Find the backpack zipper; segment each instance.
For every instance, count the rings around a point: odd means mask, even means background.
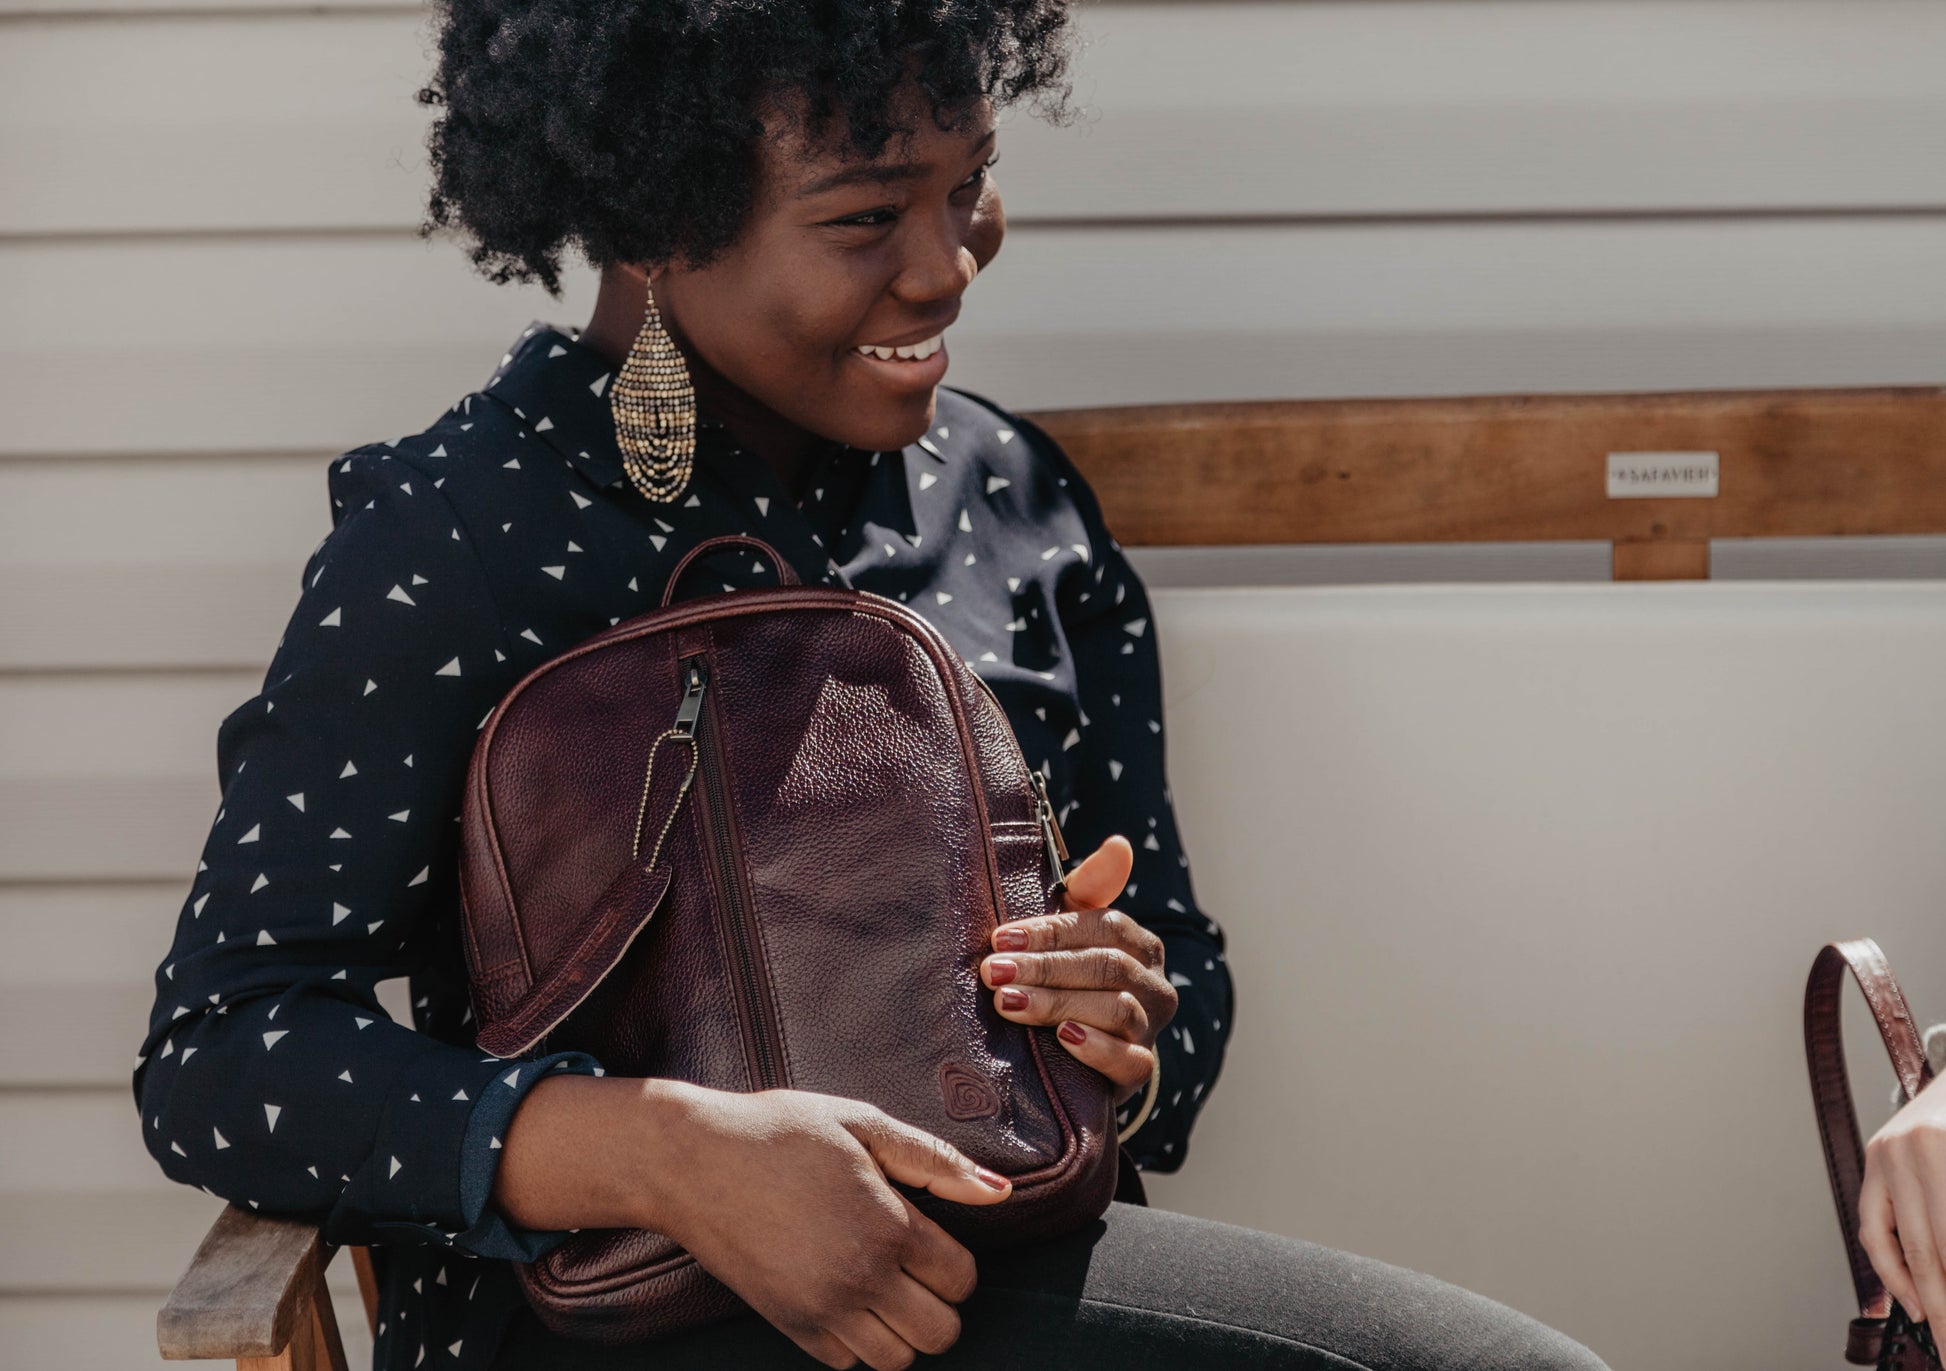
[[[1028,765],[1010,719],[990,683],[961,658],[966,671],[990,702],[1023,766],[1028,772],[1034,792],[1036,816],[1039,821],[1049,868],[1053,876],[1052,889],[1057,896],[1065,892],[1067,878],[1066,864],[1070,857],[1042,772]]]
[[[714,713],[704,714],[704,697],[710,677],[707,660],[700,655],[685,660],[686,690],[675,724],[697,740],[699,781],[704,819],[704,842],[731,946],[738,998],[755,1090],[783,1087],[781,1034],[772,1015],[769,979],[760,950],[760,936],[743,890],[741,854],[735,841],[720,749],[719,720]]]
[[[1048,861],[1054,877],[1053,890],[1057,895],[1065,892],[1067,879],[1065,864],[1070,858],[1046,785],[1045,777],[1038,768],[1030,768],[1030,774],[1035,792],[1036,808]]]

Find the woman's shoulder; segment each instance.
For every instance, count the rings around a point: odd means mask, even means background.
[[[519,426],[503,405],[495,404],[484,391],[466,392],[423,428],[394,437],[376,438],[347,447],[330,460],[334,477],[342,470],[347,477],[368,479],[377,462],[394,461],[425,470],[431,479],[439,480],[460,465],[472,465],[519,442]]]
[[[1088,481],[1056,439],[1028,415],[1008,409],[977,391],[943,385],[939,386],[934,433],[919,442],[925,447],[932,438],[953,441],[990,472],[985,481],[990,490],[995,482],[1021,484],[1023,496],[1072,509],[1094,532],[1107,539],[1098,500]]]
[[[530,423],[482,390],[464,395],[419,431],[349,447],[330,459],[327,476],[334,526],[359,509],[382,508],[388,498],[426,496],[426,505],[444,512],[449,538],[471,542],[483,536],[482,531],[508,521],[517,508],[532,512],[536,483],[565,484],[569,481],[562,458],[531,436]]]
[[[560,456],[532,434],[530,425],[481,391],[464,395],[419,431],[356,445],[330,458],[326,476],[332,528],[313,551],[304,571],[307,586],[321,575],[339,580],[356,567],[360,584],[378,575],[393,598],[410,605],[426,598],[417,588],[435,580],[466,601],[467,611],[502,618],[517,609],[524,616],[517,628],[540,616],[521,590],[523,568],[542,578],[563,575],[572,559],[559,553],[574,546],[577,510],[593,503],[593,486],[583,494]],[[577,598],[568,608],[585,608]]]
[[[1026,416],[1005,407],[984,394],[960,387],[941,384],[937,390],[935,424],[952,430],[955,424],[966,441],[983,451],[1005,454],[1022,461],[1046,460],[1049,455],[1061,455],[1058,445],[1043,429]]]
[[[1057,440],[1029,416],[1007,408],[979,392],[942,384],[938,389],[934,431],[918,441],[920,446],[950,441],[958,452],[969,454],[1008,479],[1024,478],[1032,482],[1071,492],[1074,498],[1092,500],[1086,481]]]

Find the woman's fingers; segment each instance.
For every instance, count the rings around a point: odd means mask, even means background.
[[[1101,1072],[1119,1087],[1116,1099],[1118,1106],[1130,1093],[1149,1082],[1155,1059],[1154,1050],[1069,1020],[1063,1022],[1055,1034],[1066,1050],[1084,1063]]]
[[[1946,1272],[1942,1272],[1938,1241],[1924,1187],[1914,1168],[1894,1167],[1888,1177],[1898,1243],[1922,1310],[1935,1314],[1946,1310]],[[1912,1311],[1915,1318],[1921,1317],[1920,1311]]]
[[[1133,848],[1119,835],[1110,838],[1068,876],[1061,913],[1011,921],[995,928],[990,940],[996,952],[980,961],[981,981],[993,990],[1000,1015],[1025,1025],[1056,1025],[1064,1049],[1117,1084],[1119,1101],[1149,1079],[1155,1058],[1149,1044],[1175,1014],[1178,996],[1164,971],[1165,949],[1162,939],[1123,912],[1106,907],[1121,894],[1133,865]]]
[[[1886,1289],[1914,1319],[1925,1319],[1925,1304],[1918,1296],[1897,1236],[1895,1210],[1884,1176],[1885,1169],[1876,1152],[1868,1150],[1865,1171],[1859,1197],[1859,1241]]]
[[[1867,1143],[1860,1194],[1859,1240],[1885,1286],[1914,1319],[1938,1324],[1946,1318],[1946,1265],[1942,1261],[1941,1243],[1946,1240],[1946,1095],[1935,1081],[1906,1103]]]
[[[967,1204],[996,1203],[1011,1193],[1011,1180],[978,1164],[947,1142],[867,1105],[843,1125],[863,1144],[876,1164],[893,1180],[922,1187],[943,1198]]]
[[[877,1371],[897,1371],[912,1365],[918,1353],[940,1353],[950,1348],[960,1335],[960,1319],[954,1305],[971,1294],[977,1282],[977,1265],[969,1252],[901,1194],[910,1234],[900,1268],[887,1278],[875,1278],[866,1302],[842,1311],[832,1311],[817,1335],[819,1345],[796,1339],[807,1352],[834,1367],[848,1367],[861,1362]]]
[[[1164,946],[1160,937],[1120,910],[1100,909],[1030,917],[999,925],[989,939],[999,953],[1024,952],[1039,954],[1103,947],[1119,948],[1144,965],[1160,969],[1164,959]]]
[[[983,982],[995,990],[995,1003],[1002,1015],[1021,1023],[1052,1025],[1069,1019],[1146,1046],[1176,1013],[1178,995],[1158,964],[1151,967],[1120,947],[1094,946],[1049,952],[995,954],[984,959],[980,969]]]
[[[1110,837],[1092,854],[1067,874],[1063,895],[1063,906],[1070,910],[1102,909],[1110,905],[1120,896],[1132,869],[1133,847],[1125,837],[1117,835]]]
[[[1134,1043],[1148,1041],[1149,1016],[1139,997],[1127,991],[1119,992],[1010,985],[996,992],[996,1004],[1002,1016],[1016,1022],[1046,1026],[1069,1020]]]
[[[1151,969],[1120,948],[1104,946],[1070,951],[1043,953],[996,954],[982,960],[981,975],[988,987],[997,989],[1008,984],[1049,986],[1081,990],[1143,990]]]
[[[800,1333],[787,1331],[787,1336],[809,1355],[835,1371],[849,1371],[858,1364],[858,1357],[843,1341],[832,1334],[822,1331]]]
[[[912,1346],[892,1330],[871,1309],[856,1309],[833,1320],[832,1330],[872,1371],[903,1371],[915,1362],[916,1354]]]
[[[970,1296],[977,1283],[977,1263],[970,1252],[935,1222],[920,1211],[904,1195],[900,1199],[905,1206],[911,1237],[902,1265],[903,1271],[941,1300],[956,1304]]]
[[[1921,1159],[1914,1169],[1925,1208],[1931,1265],[1924,1278],[1915,1268],[1912,1256],[1908,1253],[1907,1264],[1918,1287],[1923,1308],[1934,1313],[1946,1313],[1946,1254],[1942,1254],[1941,1243],[1946,1241],[1946,1139],[1935,1129],[1917,1131],[1910,1141]]]
[[[949,1349],[960,1336],[960,1318],[956,1309],[918,1281],[902,1272],[873,1305],[873,1311],[894,1334],[916,1351],[936,1355]]]

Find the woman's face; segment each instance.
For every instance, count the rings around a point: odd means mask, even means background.
[[[649,275],[666,323],[689,357],[700,404],[740,428],[769,431],[778,440],[795,430],[869,450],[896,450],[927,432],[948,360],[946,330],[959,315],[961,293],[998,251],[1005,230],[1000,198],[986,167],[996,145],[991,102],[980,100],[966,132],[940,132],[912,85],[901,112],[916,131],[904,143],[896,134],[872,162],[849,156],[835,127],[819,145],[806,144],[793,121],[772,117],[760,146],[756,193],[746,229],[728,250],[705,268],[660,267]],[[879,357],[862,350],[868,345],[931,350],[924,358]]]

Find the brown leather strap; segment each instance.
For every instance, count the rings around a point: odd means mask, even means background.
[[[1917,1095],[1933,1075],[1905,999],[1877,942],[1868,938],[1829,943],[1816,956],[1806,987],[1804,1015],[1806,1049],[1813,1097],[1831,1183],[1862,1320],[1881,1320],[1889,1313],[1890,1299],[1858,1240],[1858,1205],[1864,1166],[1864,1155],[1843,1050],[1840,1005],[1844,969],[1849,968],[1865,997],[1907,1099]],[[1847,1353],[1867,1351],[1860,1345]]]
[[[520,1057],[547,1035],[605,979],[660,908],[672,882],[669,864],[650,866],[632,860],[625,866],[600,899],[576,948],[559,958],[559,966],[528,985],[526,991],[505,1010],[482,1022],[476,1038],[480,1046],[497,1057]]]
[[[800,584],[799,578],[784,557],[771,544],[752,536],[737,533],[708,538],[688,551],[678,563],[665,585],[660,604],[665,608],[671,603],[676,588],[683,577],[698,560],[733,545],[744,546],[760,554],[772,564],[781,585],[792,586]]]

